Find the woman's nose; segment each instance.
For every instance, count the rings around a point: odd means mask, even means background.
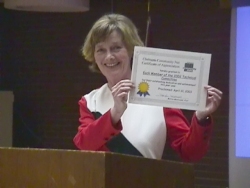
[[[106,57],[106,59],[114,59],[114,56],[112,52],[108,51]]]

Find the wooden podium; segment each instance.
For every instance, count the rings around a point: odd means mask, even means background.
[[[37,149],[20,148],[0,148],[0,187],[3,188],[194,188],[194,174],[193,165],[184,163],[174,162],[163,160],[157,160],[105,152],[95,152],[72,150]]]

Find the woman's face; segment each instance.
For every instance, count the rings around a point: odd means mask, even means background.
[[[130,57],[127,49],[123,41],[122,42],[122,37],[120,33],[116,31],[113,31],[107,38],[106,40],[97,44],[96,43],[94,54],[95,61],[97,64],[101,72],[106,78],[109,84],[112,86],[114,85],[121,80],[126,79],[130,79],[131,73],[130,61],[131,57]]]

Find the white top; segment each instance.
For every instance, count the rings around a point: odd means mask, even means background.
[[[163,111],[163,107],[134,104],[128,103],[128,106],[121,118],[123,128],[121,132],[128,140],[144,157],[148,158],[161,159],[163,152],[166,140],[166,133],[167,133],[165,120]],[[113,105],[114,103],[111,91],[105,83],[101,88],[92,91],[84,96],[87,102],[88,109],[92,112],[97,111],[103,114],[107,112]]]

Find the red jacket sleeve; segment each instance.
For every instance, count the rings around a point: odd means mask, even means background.
[[[78,127],[78,131],[76,135],[73,140],[74,143],[79,149],[84,150],[89,150],[96,151],[101,150],[103,151],[108,150],[105,145],[106,142],[113,136],[118,134],[122,130],[122,126],[120,120],[118,123],[115,129],[112,124],[110,110],[97,119],[95,119],[93,115],[89,110],[87,107],[87,102],[84,97],[79,101],[80,111],[80,116],[79,120],[80,122],[80,126]]]
[[[181,110],[164,108],[164,113],[167,129],[167,137],[169,142],[171,146],[180,156],[184,161],[197,161],[201,159],[206,153],[208,149],[212,130],[212,120],[208,125],[204,126],[199,125],[199,123],[194,113],[191,122],[191,126],[183,114]]]

